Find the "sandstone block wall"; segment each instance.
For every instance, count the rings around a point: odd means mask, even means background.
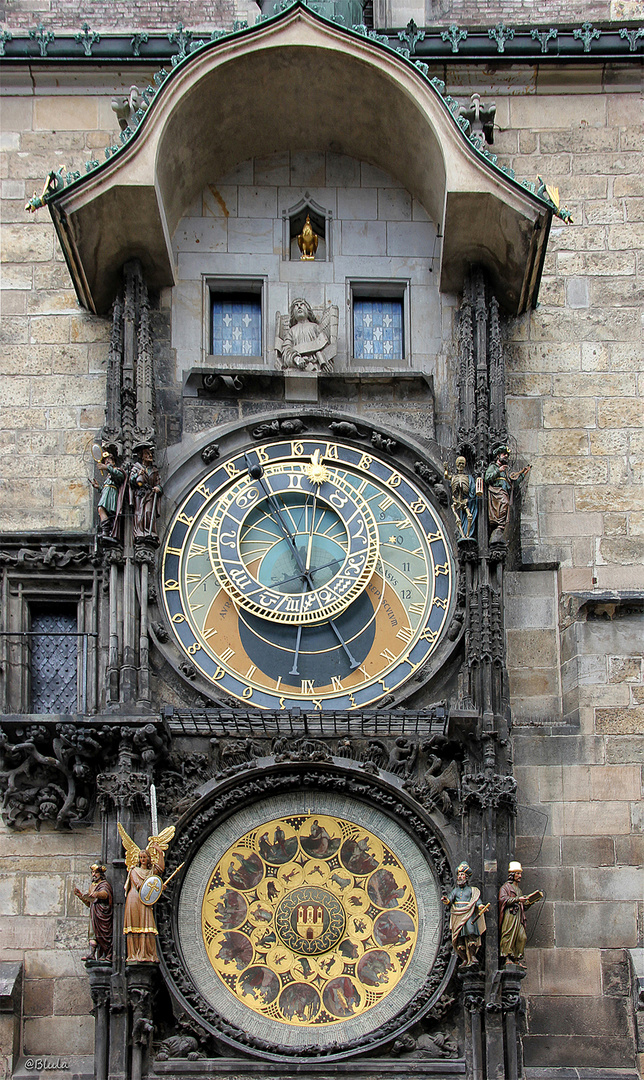
[[[72,894],[75,885],[85,892],[89,884],[89,865],[100,858],[100,828],[76,833],[44,832],[40,834],[13,832],[0,825],[0,934],[2,938],[2,960],[15,960],[24,963],[22,1054],[62,1056],[93,1054],[94,1022],[90,1014],[91,1002],[86,971],[80,959],[87,947],[89,921],[86,907]]]

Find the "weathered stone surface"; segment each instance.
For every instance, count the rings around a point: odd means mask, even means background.
[[[608,836],[593,837],[589,836],[565,836],[561,837],[562,858],[563,864],[573,867],[586,866],[613,866],[615,862],[615,846],[618,841]],[[618,840],[628,840],[628,837],[619,837]]]
[[[637,945],[637,902],[587,902],[582,903],[558,903],[555,908],[556,936],[558,949],[553,952],[558,955],[560,947],[574,949],[584,956],[589,949],[631,947]],[[572,983],[570,993],[579,992],[572,989]]]
[[[644,734],[644,706],[634,706],[629,708],[599,708],[595,710],[596,731],[600,734],[627,735],[635,735]]]

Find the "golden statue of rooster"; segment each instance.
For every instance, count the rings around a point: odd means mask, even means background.
[[[314,260],[318,245],[318,236],[314,231],[311,224],[308,213],[306,219],[302,232],[297,237],[298,246],[301,252],[301,260]]]

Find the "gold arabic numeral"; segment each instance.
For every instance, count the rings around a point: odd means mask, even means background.
[[[292,456],[298,457],[303,455],[304,451],[304,444],[300,441],[291,441],[291,452]]]
[[[421,633],[419,640],[425,640],[432,644],[435,642],[438,636],[438,632],[427,628]]]
[[[259,462],[265,463],[270,460],[269,454],[267,452],[262,446],[254,448],[258,458]]]
[[[446,562],[442,564],[437,564],[435,567],[434,576],[437,577],[441,575],[448,575],[449,571],[449,562]]]
[[[181,613],[177,613],[172,616],[172,622],[178,624],[186,621],[185,616]]]
[[[414,502],[410,504],[412,509],[415,513],[419,514],[425,511],[427,507],[424,501],[419,499]]]
[[[248,680],[252,679],[257,668],[255,664],[251,664],[249,668],[246,673],[245,678]]]
[[[385,683],[383,678],[379,678],[375,681],[380,684],[383,690],[383,691],[388,692],[390,689]]]
[[[379,655],[389,662],[393,662],[396,658],[389,648],[386,647]]]
[[[442,539],[442,534],[438,531],[433,533],[426,534],[426,538],[429,543],[433,543],[434,542]]]
[[[284,709],[284,703],[285,699],[282,695],[279,699],[279,705],[280,709]]]
[[[164,586],[166,591],[179,591],[179,582],[174,579],[167,579]]]
[[[213,493],[206,487],[203,481],[195,490],[205,499],[210,499]]]
[[[329,501],[337,508],[340,509],[344,507],[349,500],[348,496],[342,495],[340,492],[336,491],[330,495]]]
[[[188,526],[192,525],[195,519],[195,515],[190,516],[186,515],[182,510],[176,517],[176,521],[184,524]]]
[[[327,442],[325,451],[322,458],[328,458],[338,460],[338,449],[337,444]]]
[[[399,473],[392,472],[392,473],[386,482],[388,486],[395,488],[399,487],[401,481],[401,477]]]
[[[215,671],[213,678],[215,681],[219,681],[225,676],[226,672],[224,668],[220,666],[218,666]]]
[[[366,470],[367,472],[370,468],[373,460],[371,456],[363,453],[358,464],[358,468]]]
[[[304,695],[308,694],[312,695],[314,692],[314,680],[303,679],[301,682],[301,694]]]
[[[353,694],[354,693],[349,693],[349,697],[351,704],[352,707],[355,708],[357,707],[357,703]]]
[[[243,698],[248,699],[252,697],[253,692],[253,688],[251,686],[247,686],[243,689],[242,694]]]
[[[166,555],[175,555],[179,556],[183,553],[181,548],[177,548],[173,546],[167,546],[165,550]]]
[[[397,633],[397,638],[402,640],[405,644],[409,645],[413,637],[413,630],[409,627],[402,627]]]
[[[239,472],[235,463],[233,462],[227,462],[223,464],[228,475],[231,479],[239,475]]]
[[[379,504],[379,509],[385,513],[394,503],[394,499],[386,495]]]
[[[447,610],[448,602],[447,598],[434,597],[432,602],[432,606],[440,607],[444,610]]]
[[[189,646],[187,650],[190,655],[193,656],[199,651],[201,650],[201,646],[198,642],[194,642]]]
[[[322,700],[317,698],[313,698],[311,699],[313,707],[318,711],[322,711]]]
[[[229,647],[227,647],[221,655],[220,658],[223,663],[227,663],[235,654],[235,650]]]
[[[332,687],[334,691],[343,691],[344,689],[341,680],[338,676],[332,675],[331,679],[332,681]]]
[[[424,603],[413,603],[409,604],[407,609],[410,614],[421,616],[424,610]]]

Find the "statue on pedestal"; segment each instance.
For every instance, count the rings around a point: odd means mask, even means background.
[[[127,962],[154,963],[158,961],[156,939],[158,935],[153,908],[165,887],[161,876],[165,868],[165,852],[174,836],[175,826],[166,827],[158,836],[149,837],[148,848],[141,850],[118,822],[118,829],[126,854],[125,860],[128,873],[125,885],[124,933],[127,944]]]
[[[499,947],[502,961],[506,963],[511,962],[524,969],[523,957],[527,941],[525,909],[531,906],[537,901],[543,898],[543,892],[537,890],[525,896],[521,894],[520,883],[522,876],[522,864],[516,861],[509,863],[508,881],[499,890],[499,920],[500,940]]]
[[[518,472],[511,472],[509,464],[510,448],[505,444],[499,444],[493,450],[493,461],[489,464],[485,473],[485,483],[488,493],[488,518],[491,529],[490,543],[500,543],[506,540],[506,532],[515,491],[523,482],[529,473],[531,466],[527,466]]]
[[[464,456],[460,455],[456,458],[454,474],[450,474],[448,464],[444,463],[444,475],[449,483],[451,492],[451,506],[457,525],[457,537],[459,542],[472,539],[475,534],[475,525],[478,512],[476,497],[476,482],[473,476],[467,472],[467,462]]]
[[[333,358],[337,350],[338,306],[332,305],[314,310],[304,298],[297,298],[291,303],[289,315],[277,313],[276,320],[275,348],[283,369],[307,372],[330,372],[333,367]]]
[[[112,910],[113,906],[113,892],[111,884],[106,878],[106,865],[96,863],[91,865],[91,882],[88,891],[84,893],[78,888],[74,887],[74,894],[89,910],[89,953],[81,959],[87,961],[102,960],[111,962],[113,939]]]
[[[97,490],[101,492],[98,503],[99,531],[100,537],[105,540],[115,540],[123,499],[123,487],[125,479],[125,473],[117,464],[116,448],[110,446],[102,451],[100,461],[95,459],[97,467],[102,474],[102,484],[92,478],[89,483]]]
[[[461,969],[477,965],[477,953],[481,944],[481,937],[486,929],[484,913],[489,909],[489,904],[483,905],[480,898],[480,890],[470,885],[469,881],[472,871],[467,862],[462,862],[457,868],[457,883],[448,896],[442,896],[441,900],[450,910],[450,928],[454,950],[461,959]]]
[[[156,519],[158,511],[158,498],[162,493],[159,472],[155,464],[152,447],[147,443],[135,448],[139,452],[140,460],[132,465],[129,476],[129,481],[133,504],[133,534],[135,543],[151,543],[158,544],[159,540],[156,528]]]

